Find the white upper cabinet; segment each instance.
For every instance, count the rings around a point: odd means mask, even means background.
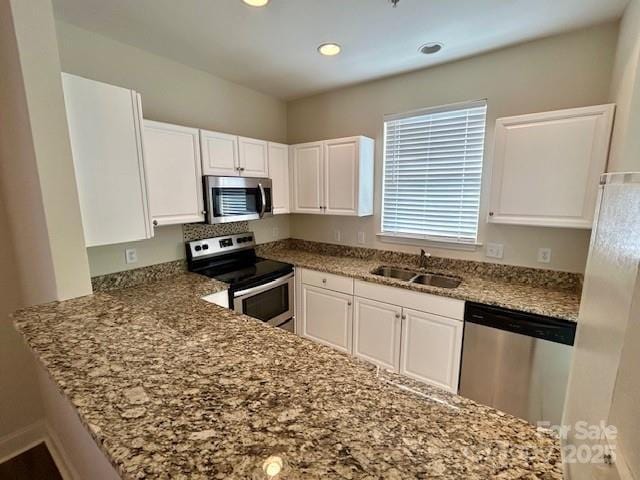
[[[268,166],[268,142],[255,139],[216,132],[201,130],[200,134],[202,153],[202,173],[206,175],[229,176],[268,177],[269,173]]]
[[[591,228],[592,224],[600,173],[605,172],[615,107],[611,105],[596,106],[517,116],[498,119],[496,123],[495,145],[489,214],[488,220],[493,223],[576,228]]]
[[[293,192],[292,211],[296,213],[306,213],[353,216],[364,216],[373,214],[373,184],[374,140],[360,136],[295,145],[291,147],[294,178],[292,184]]]
[[[289,170],[289,147],[286,145],[270,142],[268,143],[268,166],[269,176],[272,181],[272,188],[273,196],[272,201],[274,214],[285,214],[290,212],[290,208],[289,183],[290,179]]]
[[[151,238],[153,233],[147,195],[147,182],[142,137],[142,115],[140,97],[135,91],[63,73],[63,85],[73,158],[86,246],[96,246],[141,240]]]
[[[238,137],[239,157],[239,174],[248,177],[268,177],[268,142],[244,137]]]
[[[197,129],[146,120],[144,120],[144,139],[149,191],[150,210],[154,225],[167,225],[200,222],[204,221],[204,213],[199,133]]]
[[[293,171],[293,191],[292,212],[299,213],[312,213],[314,214],[323,213],[323,166],[324,146],[322,141],[302,144],[291,146],[291,155]]]
[[[200,134],[202,154],[202,171],[203,175],[233,176],[237,176],[239,172],[238,137],[236,136],[222,133],[200,130]]]

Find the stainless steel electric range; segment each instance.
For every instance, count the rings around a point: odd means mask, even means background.
[[[187,242],[186,248],[189,271],[207,276],[229,284],[229,305],[235,311],[253,317],[271,325],[293,331],[294,327],[294,280],[293,265],[258,257],[255,252],[255,240],[253,232]]]

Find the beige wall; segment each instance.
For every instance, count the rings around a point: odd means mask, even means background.
[[[20,337],[12,328],[8,313],[23,306],[91,293],[87,254],[85,250],[64,109],[51,0],[0,0],[0,142],[0,322],[0,451],[7,434],[13,431],[12,444],[20,443],[14,432],[28,426],[40,417],[42,412],[32,361]]]
[[[383,115],[425,107],[484,98],[488,98],[488,123],[480,230],[480,241],[504,243],[504,263],[551,268],[579,272],[584,270],[590,232],[581,230],[489,225],[485,223],[493,141],[493,128],[496,118],[511,115],[604,103],[608,101],[609,87],[618,29],[613,23],[532,42],[433,68],[346,88],[291,102],[288,109],[288,141],[294,143],[361,134],[369,136],[376,140],[375,216],[355,221],[336,217],[296,215],[292,217],[292,235],[297,238],[333,242],[333,230],[342,230],[343,243],[355,245],[358,231],[366,232],[366,246],[417,251],[417,247],[396,247],[376,240],[375,234],[379,231],[382,159],[381,155]],[[434,254],[453,257],[486,260],[483,249],[473,253],[429,248]],[[548,265],[536,263],[538,247],[552,247],[552,263]]]
[[[150,240],[98,247],[88,249],[89,253],[91,276],[102,275],[185,258],[185,250],[182,227],[181,225],[157,228],[155,238]],[[290,237],[289,220],[289,215],[279,215],[268,219],[249,222],[249,229],[255,233],[256,242],[261,243]],[[134,264],[125,264],[125,252],[126,248],[136,248],[138,255],[138,262]]]
[[[613,100],[618,104],[618,109],[613,139],[610,171],[640,171],[640,0],[632,0],[627,9],[621,23],[619,43],[617,52],[611,91]],[[634,478],[640,478],[640,417],[638,413],[638,399],[640,399],[640,377],[637,372],[640,361],[640,275],[637,280],[636,291],[622,351],[608,422],[619,429],[617,445],[627,464],[619,467],[628,469]]]
[[[16,38],[20,54],[20,64],[28,123],[12,124],[19,135],[26,136],[30,134],[31,139],[25,139],[30,148],[29,159],[35,161],[33,167],[25,168],[28,162],[20,162],[15,158],[9,158],[7,164],[7,209],[14,225],[21,230],[16,233],[20,240],[15,242],[20,259],[25,261],[42,249],[30,244],[48,239],[50,254],[56,285],[55,298],[66,299],[91,293],[87,256],[84,247],[84,241],[62,90],[59,59],[50,0],[35,0],[21,1],[13,0],[12,4]],[[25,219],[36,210],[42,210],[44,218],[39,220]],[[32,224],[38,229],[45,228],[45,234],[22,230]],[[35,187],[30,191],[24,187],[29,184]],[[34,304],[42,300],[34,297]],[[31,291],[30,284],[25,292]],[[36,196],[39,189],[40,199]]]
[[[611,101],[617,103],[617,108],[614,132],[612,140],[611,156],[608,170],[612,172],[631,171],[640,171],[640,0],[632,0],[628,6],[621,23],[619,40],[615,60],[611,89]]]
[[[57,22],[57,31],[62,67],[63,71],[133,89],[141,93],[145,118],[279,142],[286,142],[286,104],[280,100],[181,64],[63,22]],[[88,249],[90,267],[92,276],[184,258],[184,247],[180,226],[157,228],[155,238],[146,241]],[[276,220],[280,237],[272,237],[273,229],[262,222],[252,222],[251,227],[255,229],[258,240],[267,241],[287,235],[289,230],[288,216]],[[124,260],[125,248],[136,247],[140,261],[134,264],[127,265]]]

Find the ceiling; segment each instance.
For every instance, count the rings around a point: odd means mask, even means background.
[[[388,0],[272,0],[266,8],[248,7],[239,0],[53,0],[56,16],[62,20],[280,98],[292,99],[351,84],[426,67],[524,41],[619,18],[629,0],[400,0],[396,9]],[[321,57],[316,50],[318,45],[329,40],[343,45],[343,53],[336,57]],[[417,51],[423,43],[442,42],[445,48],[435,55],[425,56]]]

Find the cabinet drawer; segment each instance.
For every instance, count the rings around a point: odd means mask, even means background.
[[[458,320],[463,320],[464,312],[464,301],[401,288],[385,286],[359,280],[355,280],[355,296],[371,299],[420,311],[434,314]]]
[[[301,272],[301,283],[327,289],[352,295],[354,288],[354,279],[349,278],[327,273],[303,269]]]

